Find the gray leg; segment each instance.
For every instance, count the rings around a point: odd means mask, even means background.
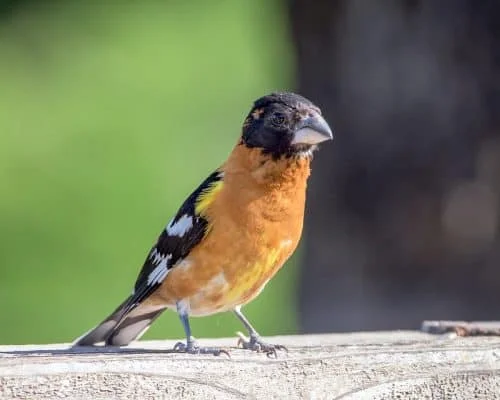
[[[277,357],[277,350],[283,350],[287,351],[286,347],[282,345],[276,345],[267,343],[263,341],[258,333],[241,311],[240,307],[236,307],[234,310],[234,313],[243,324],[247,330],[249,335],[249,339],[244,336],[243,334],[239,333],[238,334],[240,338],[238,342],[243,348],[259,352],[264,352],[268,356],[272,356]]]
[[[191,330],[189,322],[189,316],[185,309],[179,301],[177,304],[177,311],[184,329],[186,337],[186,344],[182,342],[175,343],[174,349],[175,351],[184,353],[193,354],[212,354],[216,356],[224,354],[230,357],[229,351],[220,348],[210,347],[199,347],[195,339],[191,334]]]

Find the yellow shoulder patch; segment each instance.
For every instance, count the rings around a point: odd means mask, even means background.
[[[202,215],[214,200],[217,194],[219,193],[223,186],[223,180],[217,180],[212,183],[204,190],[200,194],[196,200],[195,205],[195,213],[201,215]]]

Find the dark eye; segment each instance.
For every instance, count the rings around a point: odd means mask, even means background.
[[[284,115],[280,113],[276,113],[272,115],[271,119],[271,123],[275,126],[281,126],[285,123],[285,119],[286,120]]]

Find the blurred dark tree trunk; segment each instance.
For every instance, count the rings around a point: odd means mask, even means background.
[[[336,132],[333,143],[322,146],[315,159],[308,200],[304,258],[300,286],[301,329],[307,332],[371,329],[416,328],[423,319],[500,319],[500,242],[499,238],[500,150],[500,2],[464,0],[427,1],[411,0],[346,0],[324,1],[292,0],[289,5],[296,51],[299,91],[320,105]]]

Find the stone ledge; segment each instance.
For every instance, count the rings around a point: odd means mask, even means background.
[[[169,352],[175,341],[151,341],[137,342],[128,348],[85,348],[71,349],[68,344],[11,346],[0,346],[0,399],[25,398],[48,399],[60,398],[83,399],[147,399],[151,398],[178,399],[384,399],[392,398],[411,399],[500,399],[500,337],[461,337],[439,336],[411,331],[395,331],[340,334],[289,336],[267,338],[268,341],[288,346],[289,354],[283,353],[276,359],[234,348],[237,339],[202,339],[201,344],[231,347],[231,358],[200,355],[194,356]]]

